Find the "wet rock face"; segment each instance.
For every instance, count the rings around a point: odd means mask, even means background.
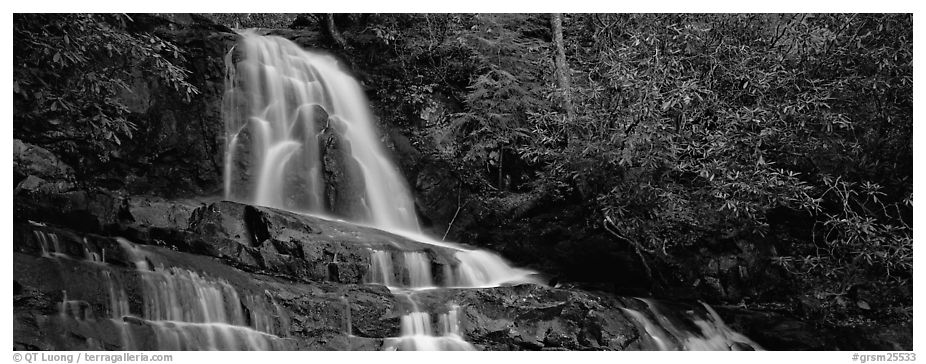
[[[282,275],[259,274],[230,266],[219,257],[181,252],[166,246],[137,245],[132,252],[114,238],[21,221],[14,231],[14,347],[35,350],[116,350],[128,347],[142,349],[197,349],[199,344],[180,345],[186,341],[169,341],[165,333],[177,329],[150,316],[154,305],[163,302],[152,296],[151,280],[180,279],[191,274],[206,283],[227,285],[235,293],[234,300],[248,319],[245,327],[226,335],[259,335],[261,348],[283,350],[380,350],[384,339],[399,336],[399,319],[412,310],[409,302],[380,285],[345,283],[330,279],[292,279]],[[415,300],[434,307],[452,301],[464,307],[461,322],[465,335],[481,349],[631,349],[636,329],[619,311],[616,299],[601,296],[529,285],[525,286],[466,290],[435,290],[416,294]],[[282,216],[262,217],[266,228],[265,242],[312,232],[295,230],[294,221]],[[220,230],[222,238],[240,244],[252,242],[248,228]],[[193,326],[181,332],[192,342],[204,345],[208,325]],[[235,206],[243,212],[254,207],[228,203],[218,203],[207,207],[231,215]],[[341,227],[341,231],[331,231],[329,236],[351,233],[363,237],[366,233]],[[118,297],[124,297],[124,313],[116,312]],[[346,264],[356,264],[355,257],[341,257]],[[205,223],[196,216],[192,226]],[[226,292],[224,301],[233,300]]]
[[[14,182],[21,180],[27,176],[34,176],[38,178],[49,180],[58,180],[73,181],[74,177],[74,172],[72,168],[60,160],[51,152],[38,146],[23,142],[14,138],[13,145],[13,160]]]
[[[259,341],[261,348],[293,350],[380,350],[385,339],[399,336],[400,318],[413,310],[410,301],[377,284],[369,284],[371,250],[388,251],[398,258],[408,251],[422,252],[432,265],[432,271],[439,275],[445,265],[458,264],[452,252],[373,229],[272,209],[224,201],[209,203],[80,190],[59,194],[20,193],[14,196],[18,212],[14,222],[14,345],[21,350],[155,348],[192,349],[205,344],[211,325],[176,328],[151,316],[151,304],[158,302],[150,287],[152,277],[163,280],[191,277],[232,287],[237,298],[225,295],[224,302],[237,302],[247,319],[230,335]],[[534,286],[461,290],[435,290],[417,294],[415,299],[432,306],[452,301],[463,307],[460,320],[464,335],[481,349],[631,349],[635,329],[608,300],[598,296]],[[184,340],[170,341],[166,333],[180,331]],[[395,281],[407,280],[407,272],[397,268]],[[235,341],[217,346],[225,349],[244,344]],[[126,301],[121,310],[118,299]]]
[[[756,311],[737,307],[717,307],[718,311],[727,318],[730,326],[759,342],[768,350],[857,350],[861,348],[872,350],[895,351],[913,347],[912,325],[907,323],[895,323],[884,325],[863,325],[851,328],[843,328],[821,327],[781,313]]]
[[[421,243],[375,229],[268,208],[225,201],[216,202],[129,195],[102,189],[73,189],[23,188],[27,177],[14,192],[14,347],[22,349],[196,349],[208,344],[209,324],[179,328],[144,315],[154,300],[145,280],[152,276],[191,275],[230,286],[239,298],[225,298],[249,317],[229,335],[257,342],[262,349],[379,350],[385,341],[398,336],[401,317],[415,310],[410,302],[416,302],[436,315],[448,312],[448,303],[459,307],[461,334],[478,349],[486,350],[609,350],[652,349],[656,346],[622,308],[646,309],[633,301],[572,289],[557,289],[533,285],[465,290],[426,290],[403,297],[370,282],[373,251],[386,252],[398,263],[406,252],[419,252],[429,262],[434,282],[443,282],[445,268],[460,263],[451,250]],[[878,343],[847,340],[845,334],[833,333],[825,339],[812,340],[818,330],[791,318],[756,319],[754,315],[736,315],[731,325],[773,348],[808,347],[816,348],[907,347],[905,339],[874,331]],[[48,184],[70,179],[68,169],[52,161],[51,166],[32,166],[19,157],[20,168],[30,177],[46,176]],[[124,291],[124,316],[115,315],[114,290]],[[720,259],[704,268],[729,273],[735,264]],[[114,236],[131,240],[145,256],[141,260]],[[394,282],[409,282],[409,271],[396,268]],[[241,349],[241,340],[217,345],[221,349]],[[184,340],[170,340],[165,334],[181,332]],[[771,327],[775,335],[754,331],[755,327]],[[527,247],[516,243],[509,245],[519,250]]]
[[[18,219],[38,221],[77,228],[83,231],[92,232],[100,232],[107,226],[118,224],[122,201],[120,195],[105,190],[76,190],[59,193],[46,190],[16,190],[14,194],[14,219]]]
[[[202,207],[194,211],[186,241],[190,247],[206,246],[214,249],[213,255],[230,260],[246,269],[265,271],[304,280],[318,280],[345,283],[364,283],[370,273],[370,249],[402,251],[428,251],[435,266],[442,267],[455,262],[451,252],[440,248],[416,242],[382,231],[269,208],[244,205],[232,202],[222,201]]]
[[[461,234],[460,227],[473,224],[472,201],[468,191],[461,190],[460,181],[449,171],[453,168],[438,162],[416,157],[411,152],[399,153],[401,157],[416,163],[414,174],[410,174],[410,180],[415,191],[416,204],[421,218],[423,227],[431,229],[433,234],[441,236],[446,233],[451,240],[460,240]],[[394,140],[401,140],[405,138],[395,133]],[[454,226],[449,226],[452,219]],[[408,148],[412,148],[409,144]]]
[[[369,273],[371,249],[391,251],[420,251],[428,253],[435,271],[442,272],[443,267],[457,262],[450,251],[378,230],[273,209],[223,201],[209,204],[195,201],[170,201],[155,197],[127,196],[103,190],[81,190],[64,193],[23,192],[14,196],[17,220],[39,221],[90,233],[124,236],[136,243],[169,247],[179,251],[215,257],[246,270],[287,276],[297,280],[318,280],[345,283],[364,283]]]
[[[483,346],[486,350],[547,350],[554,349],[577,350],[615,350],[640,349],[639,336],[632,320],[623,315],[620,308],[625,305],[613,297],[588,293],[547,288],[535,284],[475,291],[462,291],[453,298],[464,308],[464,333],[474,344]]]
[[[193,213],[196,209],[202,206],[202,203],[197,201],[167,200],[163,198],[148,196],[128,196],[125,204],[126,208],[124,217],[132,222],[141,226],[145,226],[150,228],[173,229],[181,230],[189,227]]]
[[[552,273],[556,282],[581,284],[587,287],[630,296],[653,296],[656,283],[640,260],[632,245],[615,239],[599,226],[588,226],[584,217],[594,213],[586,206],[564,202],[551,204],[541,197],[527,194],[487,200],[481,203],[474,200],[465,206],[454,225],[454,230],[461,230],[464,241],[496,251],[518,265]],[[674,298],[685,295],[684,287],[672,292]],[[662,267],[652,266],[656,270]]]
[[[174,252],[163,248],[143,247],[156,271],[146,272],[122,265],[118,259],[109,259],[105,262],[89,262],[78,255],[63,253],[54,257],[17,253],[14,266],[14,280],[22,288],[14,297],[16,347],[50,350],[98,349],[105,350],[133,349],[146,350],[171,348],[180,349],[204,349],[206,344],[175,347],[161,336],[165,324],[150,317],[152,306],[159,303],[144,281],[153,277],[169,277],[177,272],[193,272],[207,282],[224,282],[234,289],[236,296],[226,296],[225,300],[235,299],[248,317],[263,317],[264,321],[245,322],[249,326],[262,329],[259,337],[268,337],[266,349],[285,350],[304,349],[317,350],[378,349],[376,335],[389,335],[390,320],[397,314],[391,312],[391,295],[384,287],[290,282],[248,273],[228,267],[213,258]],[[129,316],[113,316],[114,290],[123,291]],[[365,339],[346,336],[348,317],[352,317],[354,327],[372,334]],[[98,251],[107,238],[91,237],[90,250]],[[194,330],[186,333],[192,339],[203,339],[203,334]],[[29,252],[27,239],[20,250]],[[172,292],[183,302],[182,291]],[[245,326],[238,331],[253,332]],[[174,301],[160,301],[161,306]]]
[[[222,185],[221,165],[224,146],[224,125],[221,114],[221,104],[224,91],[224,69],[223,56],[235,43],[237,35],[232,31],[201,17],[190,18],[181,16],[133,14],[133,26],[176,44],[183,52],[186,61],[178,64],[190,71],[188,81],[200,91],[187,99],[168,85],[154,80],[147,75],[137,74],[127,81],[129,90],[120,94],[121,100],[130,108],[128,119],[137,126],[132,138],[124,141],[113,154],[112,161],[85,178],[97,185],[139,193],[157,194],[167,196],[201,195],[218,192]]]
[[[322,37],[318,32],[301,29],[258,29],[257,32],[263,35],[271,35],[280,36],[290,40],[305,48],[316,48],[323,42]]]
[[[75,178],[73,169],[58,158],[52,153],[44,148],[14,139],[13,144],[13,182],[16,191],[64,192],[74,188]]]
[[[445,265],[457,264],[452,252],[373,229],[268,208],[223,201],[210,203],[124,195],[103,191],[76,190],[63,193],[20,192],[14,195],[14,347],[33,350],[70,349],[106,350],[125,348],[118,330],[132,333],[137,348],[158,348],[157,334],[165,329],[161,323],[112,316],[112,282],[124,290],[129,313],[142,317],[151,298],[144,289],[144,274],[137,268],[140,263],[156,272],[193,272],[207,280],[227,282],[238,294],[243,312],[271,318],[266,330],[279,338],[268,341],[269,349],[380,350],[385,339],[398,337],[401,317],[413,311],[412,300],[435,317],[449,310],[448,304],[458,306],[462,335],[479,350],[654,350],[655,344],[622,308],[646,311],[638,301],[600,293],[526,285],[482,289],[428,290],[412,293],[410,299],[370,282],[371,250],[387,251],[395,258],[409,251],[424,252],[438,283]],[[909,328],[843,331],[819,328],[785,315],[718,309],[736,331],[742,332],[768,349],[845,349],[865,347],[890,349],[909,347]],[[138,245],[146,256],[141,262],[112,236],[121,236]],[[405,281],[409,273],[397,268],[395,281]],[[685,312],[690,309],[682,307],[671,312]]]
[[[121,144],[108,150],[106,161],[99,160],[96,155],[60,155],[64,160],[73,161],[84,160],[82,168],[76,171],[79,182],[137,193],[153,193],[168,196],[201,195],[217,192],[222,187],[221,162],[223,153],[224,127],[221,115],[221,102],[224,91],[224,71],[223,57],[236,41],[237,35],[232,31],[201,18],[194,21],[179,21],[181,17],[164,15],[132,14],[131,21],[127,21],[130,31],[150,34],[177,45],[183,60],[174,64],[189,71],[187,79],[199,92],[187,96],[151,75],[135,72],[125,78],[126,89],[114,90],[116,101],[126,106],[128,112],[125,117],[134,125],[131,138],[122,138]],[[43,149],[23,143],[14,143],[14,186],[26,179],[25,189],[39,189],[42,181],[59,180],[74,183],[75,171]],[[53,185],[45,184],[45,188],[61,191],[72,188],[71,184]],[[42,143],[44,138],[23,134],[18,137]]]
[[[363,221],[367,220],[365,202],[365,186],[361,168],[358,162],[351,157],[351,144],[340,135],[345,126],[337,118],[329,118],[330,124],[322,135],[322,141],[320,147],[322,155],[326,210],[337,216]]]

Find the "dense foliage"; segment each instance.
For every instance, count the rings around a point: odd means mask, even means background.
[[[565,53],[572,85],[565,89],[557,83],[554,39],[548,14],[212,14],[215,19],[231,27],[299,27],[325,34],[331,49],[347,58],[376,103],[377,113],[411,136],[411,144],[423,155],[450,168],[477,198],[531,195],[556,203],[586,205],[585,224],[636,250],[644,260],[672,266],[719,238],[768,242],[776,249],[773,263],[795,281],[791,293],[821,301],[820,316],[837,321],[865,315],[907,319],[912,315],[912,16],[908,14],[567,14],[562,17]],[[130,18],[123,15],[15,15],[14,20],[14,133],[67,155],[101,159],[133,132],[123,91],[136,76],[165,84],[187,96],[197,92],[186,80],[182,52],[169,42],[145,32],[132,31]],[[571,103],[561,102],[568,92]]]
[[[237,29],[254,28],[286,28],[291,26],[296,18],[296,14],[243,13],[212,13],[204,15],[211,17],[217,22],[225,25],[231,28]]]
[[[85,172],[88,165],[107,161],[116,150],[115,146],[132,137],[135,126],[128,118],[131,82],[159,82],[188,98],[199,91],[187,81],[188,72],[181,66],[185,60],[180,49],[172,43],[147,32],[132,31],[132,17],[119,14],[15,14],[14,19],[14,78],[13,88],[15,112],[14,132],[16,136],[56,151],[78,167],[78,172]]]
[[[814,221],[808,231],[790,230],[776,263],[804,279],[808,293],[845,306],[845,298],[855,287],[875,281],[880,289],[912,285],[912,27],[910,15],[830,15],[816,16],[794,15],[594,15],[574,18],[573,53],[579,118],[568,125],[555,115],[543,115],[533,122],[535,141],[521,148],[522,154],[546,165],[540,182],[549,181],[564,189],[587,189],[584,195],[598,199],[602,218],[614,234],[650,252],[670,258],[680,248],[698,244],[713,234],[763,235],[769,232],[769,211],[786,207],[793,221]],[[566,148],[551,142],[561,132],[578,134]]]
[[[822,311],[870,310],[872,305],[856,295],[860,289],[875,291],[884,305],[897,307],[908,318],[912,271],[912,20],[909,15],[797,14],[642,15],[586,14],[565,16],[565,46],[573,83],[569,90],[559,90],[555,81],[549,17],[542,14],[430,15],[345,15],[338,19],[356,57],[363,61],[388,119],[424,121],[410,127],[420,148],[456,167],[470,187],[485,193],[529,193],[567,201],[594,201],[595,212],[586,219],[638,250],[647,259],[671,263],[716,236],[740,239],[772,239],[778,250],[774,264],[798,279],[798,292],[824,302]],[[569,117],[559,102],[563,91],[571,93],[575,116]],[[434,104],[450,105],[451,110],[434,118]]]

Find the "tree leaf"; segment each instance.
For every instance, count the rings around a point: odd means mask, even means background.
[[[661,111],[666,111],[671,107],[672,103],[672,101],[670,100],[666,100],[662,105],[661,109],[663,110]]]

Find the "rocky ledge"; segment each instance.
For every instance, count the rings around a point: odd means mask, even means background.
[[[370,264],[369,249],[427,251],[435,267],[454,259],[443,249],[376,230],[312,217],[224,201],[201,205],[135,197],[121,198],[102,192],[73,191],[64,193],[19,195],[16,205],[24,211],[16,216],[14,226],[14,344],[17,349],[55,350],[163,349],[165,345],[156,330],[166,324],[148,318],[158,298],[149,290],[152,280],[164,284],[193,277],[209,287],[230,287],[246,317],[241,324],[267,334],[268,349],[349,350],[378,350],[386,338],[399,336],[400,317],[411,310],[409,300],[379,284],[367,284]],[[412,294],[439,313],[446,301],[463,307],[462,332],[479,349],[581,349],[616,350],[643,348],[637,328],[620,308],[624,305],[615,297],[534,285],[510,287],[424,291]],[[51,211],[51,201],[67,201]],[[121,296],[127,309],[117,313]],[[250,347],[217,347],[221,349]]]
[[[382,285],[370,283],[372,251],[387,251],[400,260],[403,252],[425,252],[438,283],[444,267],[458,264],[453,249],[423,243],[368,227],[301,214],[226,201],[169,199],[123,194],[102,189],[83,189],[70,182],[69,169],[61,167],[53,157],[27,163],[30,151],[24,144],[13,168],[20,176],[14,195],[14,347],[26,350],[191,349],[200,348],[235,349],[380,350],[385,339],[399,336],[400,318],[412,311],[410,295],[436,313],[447,311],[447,301],[460,306],[462,333],[478,349],[528,349],[617,350],[646,348],[634,323],[620,308],[626,306],[616,297],[531,284],[509,287],[454,290],[431,290],[397,295]],[[195,298],[240,313],[210,318],[182,297],[162,296],[166,291],[182,295],[188,282],[196,282]],[[408,271],[397,268],[394,281],[407,281]],[[162,312],[173,303],[181,308],[176,313]],[[173,329],[184,333],[179,337],[164,336]],[[43,170],[41,160],[51,163]],[[218,292],[199,296],[205,290]]]
[[[436,282],[442,282],[444,269],[459,264],[453,249],[423,243],[372,228],[301,214],[209,198],[167,199],[78,186],[72,169],[41,148],[14,140],[14,348],[32,350],[133,349],[249,349],[380,350],[387,339],[398,336],[401,318],[418,305],[437,315],[457,306],[462,335],[479,350],[626,350],[659,348],[645,327],[628,312],[646,312],[650,303],[605,293],[530,284],[482,289],[425,290],[398,294],[381,285],[371,283],[372,252],[385,250],[399,265],[405,252],[419,252],[425,255]],[[717,307],[732,328],[749,336],[767,349],[810,350],[873,348],[881,350],[896,350],[911,346],[909,336],[890,337],[863,332],[830,332],[779,313]],[[157,311],[159,303],[170,304],[170,297],[158,297],[159,286],[190,281],[218,291],[219,305],[237,313],[217,318],[196,317],[202,310],[186,307],[176,315]],[[696,324],[684,315],[703,309],[696,305],[681,305],[652,317],[678,316],[671,320],[696,332]],[[396,269],[392,282],[409,282],[408,270]],[[194,324],[176,328],[184,323],[170,319],[189,316]],[[184,341],[164,333],[185,332]],[[847,341],[847,337],[875,339]]]

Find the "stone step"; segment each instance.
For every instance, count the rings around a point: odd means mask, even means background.
[[[400,317],[424,309],[436,320],[453,305],[458,305],[463,336],[479,349],[533,349],[550,347],[584,349],[631,349],[639,347],[635,326],[618,310],[624,304],[614,298],[532,285],[490,288],[421,290],[395,294],[382,285],[324,282],[297,282],[284,277],[253,273],[229,266],[215,257],[185,253],[162,247],[138,245],[135,252],[116,253],[120,247],[114,239],[70,232],[59,232],[77,246],[76,240],[86,236],[90,246],[105,246],[112,250],[102,262],[84,258],[81,249],[70,248],[60,255],[43,254],[33,231],[47,231],[52,228],[28,224],[18,226],[14,247],[14,319],[18,328],[16,339],[21,346],[61,349],[103,349],[122,344],[110,333],[117,322],[136,337],[151,338],[143,333],[165,328],[151,313],[151,274],[202,280],[207,287],[232,287],[238,302],[231,302],[228,292],[222,297],[226,311],[238,304],[245,318],[233,332],[244,333],[256,330],[282,339],[279,347],[301,349],[381,349],[383,339],[399,338]],[[184,334],[208,338],[208,321]],[[138,254],[146,257],[141,270],[134,264]],[[135,340],[136,347],[150,348],[153,343],[140,344]],[[22,236],[33,237],[30,243],[23,243]],[[120,308],[119,300],[125,300],[125,308]],[[187,301],[180,299],[181,306],[189,306]],[[290,346],[287,340],[296,341],[296,347]],[[60,337],[69,332],[66,342]]]
[[[368,283],[373,251],[384,251],[400,257],[404,252],[414,252],[426,257],[435,281],[445,281],[441,274],[461,262],[453,255],[459,250],[420,242],[376,229],[318,217],[225,201],[197,205],[190,201],[171,201],[153,198],[133,197],[124,198],[98,191],[57,194],[36,194],[21,210],[25,212],[16,216],[16,229],[25,232],[17,241],[17,249],[27,252],[38,252],[40,247],[30,231],[36,229],[59,235],[65,249],[77,249],[68,253],[78,257],[84,249],[102,257],[104,249],[110,263],[125,265],[125,260],[115,248],[113,240],[99,235],[121,236],[136,244],[168,247],[174,250],[220,258],[244,270],[291,277],[295,280],[310,281],[326,280],[344,283]],[[397,270],[395,279],[400,282],[408,282],[408,271]],[[47,227],[38,227],[27,223],[30,219],[49,222]]]

